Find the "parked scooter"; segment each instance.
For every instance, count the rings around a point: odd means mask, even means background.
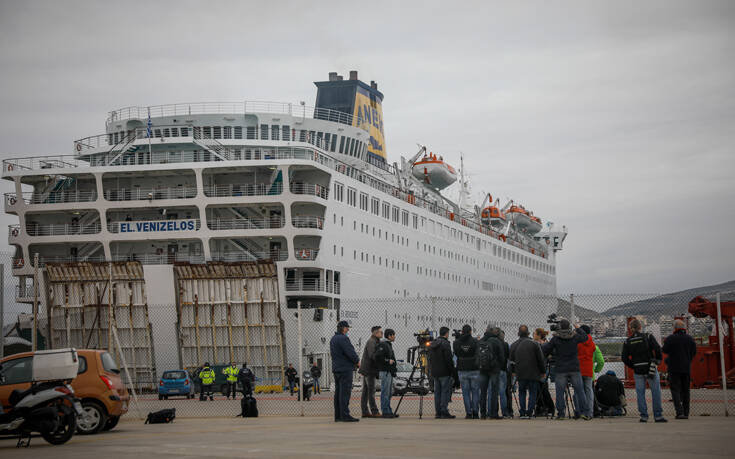
[[[309,371],[304,371],[302,376],[303,380],[303,386],[302,384],[304,395],[304,400],[309,402],[314,385],[314,381],[313,377]],[[301,399],[301,395],[299,392],[299,400]],[[297,384],[299,382],[297,377]]]
[[[76,429],[76,420],[83,412],[81,404],[74,396],[73,388],[68,384],[74,378],[69,378],[70,372],[56,367],[50,370],[60,375],[60,379],[43,378],[43,381],[37,381],[35,377],[29,389],[23,391],[15,390],[10,394],[9,402],[13,409],[5,414],[0,407],[0,436],[18,437],[17,447],[23,446],[30,447],[31,434],[38,431],[49,444],[60,445],[71,439]],[[2,368],[0,364],[0,385],[5,379]],[[70,350],[73,354],[72,359],[77,360],[76,351]]]

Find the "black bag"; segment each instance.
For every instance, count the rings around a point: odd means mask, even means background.
[[[553,417],[555,412],[555,406],[554,401],[549,391],[549,386],[547,381],[541,382],[541,385],[537,397],[536,405],[534,413],[536,417]]]
[[[240,416],[245,418],[246,417],[258,417],[258,412],[256,399],[251,396],[245,396],[241,401],[241,412]]]
[[[155,412],[150,412],[147,417],[145,424],[155,424],[168,423],[173,421],[176,416],[176,412],[175,407],[171,409],[166,409]]]
[[[479,340],[476,353],[476,363],[479,370],[482,371],[489,372],[498,369],[498,362],[497,357],[494,352],[493,347],[491,343],[483,340]]]

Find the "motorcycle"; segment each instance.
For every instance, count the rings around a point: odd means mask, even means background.
[[[302,374],[303,384],[302,384],[304,395],[304,400],[309,402],[311,395],[314,385],[314,380],[310,372],[311,371],[304,371],[303,376]],[[301,399],[301,394],[299,393],[298,401]],[[296,382],[299,382],[298,377]]]
[[[18,437],[17,447],[30,447],[31,433],[39,432],[45,441],[53,445],[60,445],[71,439],[76,429],[77,417],[82,415],[83,411],[80,401],[74,397],[74,391],[68,383],[72,380],[65,376],[64,379],[49,379],[41,382],[33,381],[29,389],[21,391],[16,389],[10,395],[8,400],[13,409],[5,414],[0,405],[0,437]],[[0,384],[4,382],[4,375],[0,364]]]

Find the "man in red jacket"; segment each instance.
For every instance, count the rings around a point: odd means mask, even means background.
[[[591,328],[587,325],[579,326],[589,337],[587,341],[577,344],[579,365],[584,387],[584,393],[579,396],[585,396],[587,403],[587,412],[583,413],[579,413],[578,407],[581,406],[577,397],[578,397],[576,390],[574,395],[575,417],[582,415],[593,416],[594,400],[593,386],[594,378],[594,354],[596,347],[591,335]]]

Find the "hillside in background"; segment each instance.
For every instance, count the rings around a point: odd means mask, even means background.
[[[588,309],[576,304],[575,300],[575,316],[580,320],[587,320],[601,317],[603,316],[601,313]],[[560,298],[558,298],[557,316],[569,319],[571,316],[571,306],[570,302]]]
[[[735,280],[725,283],[689,289],[662,295],[643,300],[626,303],[610,308],[602,313],[606,316],[615,316],[622,315],[626,316],[639,315],[651,317],[657,317],[663,315],[671,316],[686,313],[688,310],[688,304],[695,296],[703,296],[714,301],[715,294],[720,292],[722,301],[731,301],[735,300]]]

